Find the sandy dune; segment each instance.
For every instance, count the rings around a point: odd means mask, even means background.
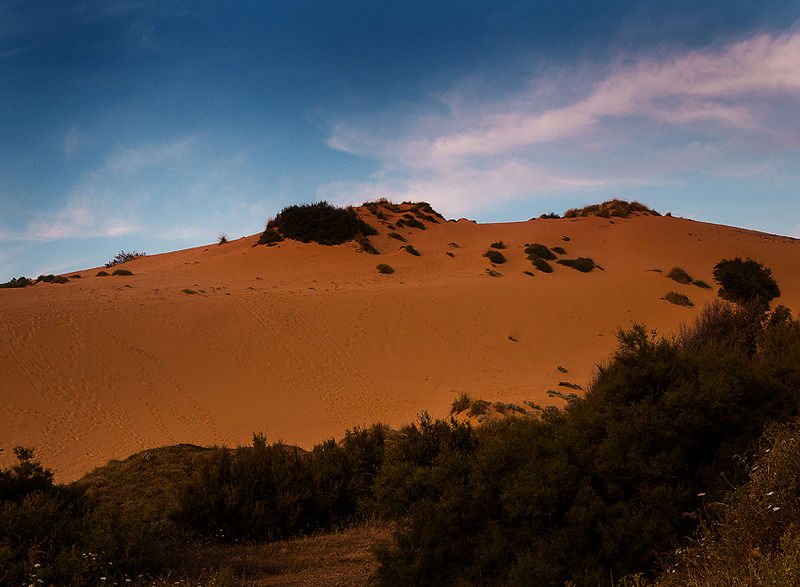
[[[258,237],[137,259],[126,264],[134,276],[94,277],[98,269],[81,271],[82,278],[62,285],[42,283],[30,288],[0,290],[0,440],[2,463],[11,462],[11,446],[34,445],[41,460],[68,481],[107,461],[152,446],[177,443],[248,444],[254,431],[307,447],[330,436],[340,437],[346,428],[380,421],[398,427],[424,409],[443,417],[458,392],[493,401],[563,403],[545,393],[563,381],[588,385],[595,364],[603,361],[616,346],[615,330],[638,321],[667,334],[691,319],[716,293],[665,278],[674,265],[711,284],[712,266],[721,259],[747,255],[771,267],[783,293],[778,302],[800,310],[800,240],[674,218],[643,216],[612,220],[595,217],[478,225],[466,220],[427,224],[427,230],[399,230],[422,255],[412,256],[367,212],[364,217],[383,233],[371,239],[382,255],[363,254],[353,243],[329,247],[285,241],[274,247],[252,246]],[[556,264],[553,274],[523,274],[533,268],[522,251],[525,242],[565,247],[568,257],[590,256],[605,269],[586,274]],[[481,254],[496,240],[504,240],[508,262],[495,268],[502,277],[487,275],[488,262]],[[687,294],[696,305],[691,310],[660,299],[670,289]],[[379,275],[374,268],[381,261],[393,266],[394,275]]]

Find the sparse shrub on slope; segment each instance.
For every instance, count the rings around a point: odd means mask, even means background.
[[[553,273],[553,268],[548,262],[541,258],[536,256],[529,256],[529,258],[536,269],[544,273]]]
[[[665,300],[676,305],[691,307],[694,305],[686,295],[682,294],[673,291],[669,291],[664,297]]]
[[[538,243],[534,243],[525,246],[524,252],[528,255],[529,260],[533,256],[535,256],[545,260],[555,260],[556,258],[555,254],[546,246]]]
[[[137,251],[127,252],[121,250],[115,257],[115,258],[105,264],[105,267],[108,268],[130,261],[134,259],[142,256],[146,256],[146,253]]]
[[[585,273],[589,272],[598,267],[594,261],[590,258],[579,257],[574,259],[561,259],[557,260],[557,263]]]
[[[667,277],[676,281],[679,283],[686,284],[692,283],[693,279],[685,270],[679,267],[673,267],[669,272],[666,277]]]
[[[381,263],[376,266],[377,271],[382,274],[391,274],[395,271],[394,270],[391,266],[385,263]]]
[[[320,244],[329,245],[341,244],[354,239],[359,235],[372,235],[377,234],[376,230],[368,224],[361,220],[353,208],[341,208],[335,207],[324,201],[319,203],[287,206],[272,220],[267,224],[267,229],[274,229],[284,237],[303,242],[315,242]]]
[[[715,266],[713,272],[714,281],[721,286],[718,292],[719,297],[741,305],[753,304],[763,310],[767,310],[772,299],[780,296],[779,286],[773,278],[770,269],[751,259],[743,260],[737,257],[731,260],[724,259]]]
[[[491,263],[498,264],[502,264],[506,262],[506,258],[501,252],[493,249],[489,249],[482,255],[487,258],[488,258]]]

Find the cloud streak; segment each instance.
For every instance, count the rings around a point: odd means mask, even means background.
[[[483,103],[468,103],[450,94],[445,105],[458,104],[445,114],[406,119],[406,131],[399,139],[375,140],[379,130],[343,122],[335,126],[327,143],[333,148],[380,160],[383,171],[360,188],[380,190],[373,195],[393,194],[404,199],[422,198],[466,211],[498,200],[577,189],[632,185],[644,181],[641,175],[619,174],[618,163],[608,164],[614,175],[596,171],[604,165],[584,166],[586,158],[599,162],[633,152],[647,171],[663,174],[699,164],[674,155],[675,144],[683,144],[687,150],[696,150],[698,145],[713,145],[702,158],[711,174],[733,166],[725,157],[765,149],[793,149],[800,144],[796,134],[786,130],[786,124],[799,127],[785,111],[787,103],[796,111],[800,96],[800,33],[797,28],[780,35],[761,34],[712,50],[689,51],[681,54],[621,60],[598,79],[586,79],[593,67],[554,72],[547,78],[532,78],[525,92]],[[671,163],[660,158],[658,150],[646,146],[658,136],[670,138],[672,152]],[[555,87],[567,105],[544,107],[540,98],[541,89]],[[381,177],[390,169],[406,177],[387,182]],[[563,156],[562,164],[545,163],[556,154]],[[583,88],[583,95],[570,92],[569,87]],[[336,191],[335,186],[328,186],[320,192]],[[646,162],[644,151],[653,158]]]

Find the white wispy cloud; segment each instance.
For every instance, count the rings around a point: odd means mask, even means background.
[[[366,196],[394,195],[403,199],[424,199],[463,211],[504,199],[576,189],[637,184],[643,181],[643,173],[620,172],[619,158],[631,155],[656,183],[665,173],[687,169],[719,174],[742,172],[739,163],[729,159],[762,151],[796,149],[800,144],[800,123],[791,117],[800,99],[800,30],[796,27],[784,34],[761,34],[711,50],[696,50],[656,57],[623,56],[616,65],[602,64],[600,78],[585,64],[532,79],[520,94],[470,102],[449,91],[441,100],[448,113],[411,116],[395,128],[399,136],[386,139],[386,131],[362,121],[338,121],[327,142],[330,147],[381,161],[383,170],[376,179],[350,188]],[[671,138],[663,150],[646,145],[658,136]],[[749,173],[769,169],[768,163],[753,160],[748,166]],[[336,193],[343,185],[321,187],[320,194]],[[392,182],[381,178],[388,171],[397,172]],[[553,95],[563,100],[561,105],[553,106]],[[562,158],[560,166],[551,162],[556,155]]]
[[[129,175],[134,174],[144,169],[156,167],[165,168],[181,163],[192,153],[197,144],[198,138],[195,134],[169,142],[161,142],[133,148],[126,147],[121,148],[106,161],[105,168],[112,173]]]

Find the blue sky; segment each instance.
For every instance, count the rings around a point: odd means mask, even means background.
[[[156,253],[214,242],[221,232],[232,238],[256,233],[285,205],[324,199],[344,205],[384,197],[396,200],[426,200],[449,218],[465,216],[483,222],[519,220],[615,197],[637,199],[661,212],[800,237],[800,3],[771,1],[571,2],[566,1],[406,2],[288,0],[267,2],[151,1],[0,1],[0,282],[14,276],[69,271],[103,264],[122,249]]]

